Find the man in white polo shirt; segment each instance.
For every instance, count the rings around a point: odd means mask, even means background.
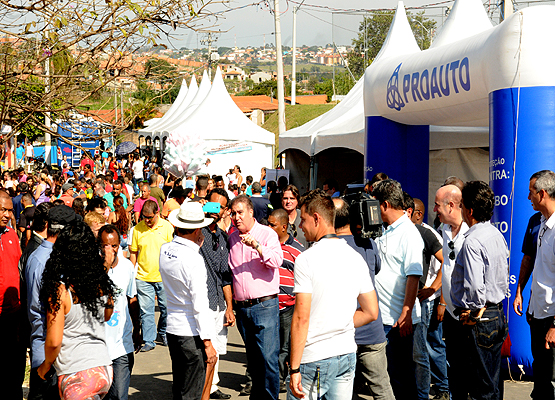
[[[213,219],[206,217],[199,202],[184,202],[180,208],[171,212],[168,219],[176,229],[176,235],[173,241],[162,245],[160,256],[160,272],[167,296],[167,340],[172,363],[173,383],[172,390],[174,399],[200,399],[204,391],[209,391],[212,380],[212,376],[206,377],[206,364],[213,368],[218,357],[211,340],[216,336],[214,321],[209,306],[207,286],[207,273],[204,261],[199,251],[204,239],[201,228],[209,225]]]
[[[387,226],[382,235],[377,240],[382,266],[380,273],[376,276],[376,288],[379,299],[379,304],[385,331],[388,341],[386,349],[391,386],[397,399],[413,399],[417,397],[416,389],[415,368],[413,357],[413,325],[420,322],[420,305],[416,299],[419,280],[423,273],[422,259],[424,246],[422,238],[417,229],[404,211],[404,195],[400,184],[396,181],[388,179],[374,184],[372,194],[379,201],[382,219]]]
[[[538,235],[536,259],[532,268],[521,269],[519,279],[520,292],[524,288],[531,274],[532,278],[530,302],[527,312],[527,319],[530,325],[531,335],[531,346],[533,358],[533,372],[534,388],[530,396],[535,399],[555,399],[555,290],[555,251],[555,172],[544,170],[534,173],[530,179],[528,196],[535,211],[542,212],[541,223]],[[522,316],[522,310],[515,307],[517,314]]]
[[[308,241],[314,242],[313,246],[297,257],[295,261],[295,285],[296,301],[291,328],[290,378],[288,394],[288,400],[292,400],[306,396],[311,399],[324,398],[350,400],[352,396],[357,347],[354,337],[355,327],[360,327],[376,319],[379,313],[377,299],[368,268],[362,256],[349,246],[346,241],[337,237],[334,226],[335,208],[331,197],[321,190],[317,189],[305,194],[301,199],[301,227]],[[361,308],[356,309],[357,299]]]

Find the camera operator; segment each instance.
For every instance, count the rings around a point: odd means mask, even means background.
[[[354,387],[355,392],[362,394],[370,394],[374,397],[386,400],[392,400],[394,397],[387,371],[387,360],[385,351],[387,343],[380,312],[377,319],[355,330],[355,341],[357,345],[357,363]],[[348,245],[360,254],[366,262],[373,284],[375,279],[375,275],[380,271],[381,263],[377,246],[373,239],[355,238],[351,230],[351,225],[356,226],[358,216],[354,213],[351,221],[349,206],[346,201],[340,198],[333,198],[336,213],[334,225],[336,234],[340,239],[344,239]]]

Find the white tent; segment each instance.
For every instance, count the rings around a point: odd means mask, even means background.
[[[175,101],[164,115],[160,118],[153,122],[148,124],[144,124],[148,127],[143,131],[153,132],[161,126],[167,123],[179,109],[186,98],[188,91],[186,81],[183,77],[181,88]],[[194,75],[191,81],[194,81]],[[150,120],[146,122],[153,121]]]
[[[364,79],[360,79],[347,95],[343,101],[326,113],[296,128],[287,131],[279,137],[279,153],[286,153],[286,168],[291,170],[291,180],[302,192],[312,187],[321,186],[325,178],[335,178],[341,185],[361,180],[363,175],[364,151],[366,138],[363,93],[363,85]],[[478,179],[487,181],[489,170],[489,132],[488,127],[477,128],[473,127],[448,127],[431,125],[430,130],[430,138],[429,209],[432,209],[435,192],[443,182],[446,176],[455,175],[464,180]]]
[[[218,68],[209,92],[199,106],[173,131],[171,135],[189,135],[198,131],[202,139],[206,141],[208,156],[212,163],[210,167],[211,173],[224,174],[237,163],[241,167],[243,178],[251,174],[257,181],[262,167],[272,167],[275,142],[275,135],[253,123],[236,105],[230,97],[224,84],[220,69]]]
[[[153,132],[158,136],[167,137],[169,133],[179,128],[204,100],[210,90],[211,84],[206,70],[205,70],[198,90],[191,96],[189,102],[183,107],[181,107],[178,113],[166,124]]]

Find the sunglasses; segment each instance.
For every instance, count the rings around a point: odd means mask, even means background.
[[[455,260],[454,243],[453,241],[450,241],[448,244],[449,249],[451,250],[449,254],[449,259],[451,260]]]

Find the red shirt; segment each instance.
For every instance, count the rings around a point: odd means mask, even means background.
[[[21,251],[17,234],[13,229],[7,227],[0,235],[0,248],[1,252],[0,263],[0,314],[11,313],[17,311],[20,307],[20,275],[18,265],[19,260],[21,256]]]
[[[67,194],[63,194],[59,199],[64,201],[65,205],[69,206],[67,207],[72,207],[72,203],[73,203],[74,199],[73,197]]]
[[[85,158],[81,160],[80,165],[82,169],[87,163],[91,168],[91,171],[95,170],[94,169],[94,161],[89,158]]]

